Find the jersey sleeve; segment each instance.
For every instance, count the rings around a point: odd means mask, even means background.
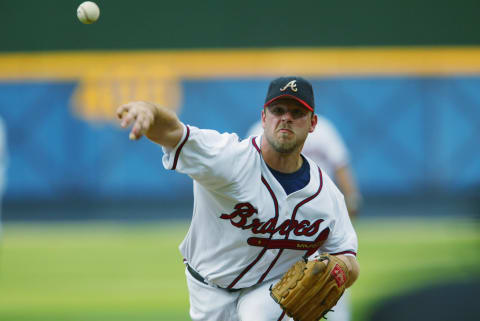
[[[333,203],[333,209],[335,213],[335,218],[330,226],[331,232],[325,243],[322,246],[320,250],[331,254],[343,254],[356,256],[358,249],[358,241],[357,236],[350,219],[348,213],[342,193],[338,189],[327,175],[324,179],[328,186],[328,191]]]
[[[163,164],[166,169],[174,170],[188,175],[198,182],[208,187],[216,188],[228,183],[232,180],[235,170],[237,155],[240,151],[237,147],[239,140],[237,134],[222,133],[212,130],[201,129],[191,126],[184,125],[184,133],[178,144],[172,149],[163,148],[164,154],[162,160]]]

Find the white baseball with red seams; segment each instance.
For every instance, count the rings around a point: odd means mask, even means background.
[[[97,4],[91,1],[86,1],[82,3],[81,3],[77,9],[77,16],[80,21],[85,24],[91,24],[98,20],[98,19],[100,15],[100,10]]]
[[[312,254],[316,251],[356,255],[358,245],[357,237],[349,218],[343,196],[329,177],[321,171],[313,161],[307,158],[310,166],[310,182],[302,189],[287,195],[283,188],[270,171],[262,157],[260,149],[262,136],[239,141],[237,134],[220,133],[184,125],[183,137],[173,150],[164,149],[163,164],[165,168],[188,174],[194,181],[194,207],[192,220],[188,233],[179,248],[187,263],[206,280],[209,286],[197,281],[186,271],[190,293],[191,317],[196,320],[282,320],[284,316],[280,308],[269,296],[268,287],[286,272],[292,264],[303,256]],[[237,292],[231,292],[218,288],[245,289]],[[221,305],[220,314],[215,315],[215,305]],[[259,304],[267,312],[260,312],[254,308]],[[228,304],[235,310],[230,314],[226,314]]]

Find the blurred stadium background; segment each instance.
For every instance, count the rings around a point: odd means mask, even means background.
[[[189,178],[162,169],[161,150],[145,140],[133,144],[114,122],[114,109],[121,103],[139,99],[159,102],[176,110],[183,121],[194,126],[244,134],[259,115],[269,80],[280,75],[299,74],[313,81],[318,111],[334,122],[350,150],[353,166],[365,202],[356,224],[360,240],[359,258],[363,274],[353,289],[354,321],[381,320],[480,320],[478,312],[462,314],[464,306],[480,296],[480,28],[478,0],[366,1],[353,3],[317,1],[185,1],[181,2],[108,0],[96,1],[102,10],[99,22],[83,26],[76,18],[76,8],[81,1],[59,0],[35,1],[0,1],[0,114],[6,126],[8,157],[2,215],[3,226],[0,257],[0,321],[73,320],[188,320],[188,298],[178,246],[187,229],[192,205],[192,190]],[[439,293],[466,294],[461,303],[440,297]]]

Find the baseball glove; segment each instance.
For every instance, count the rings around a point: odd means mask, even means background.
[[[337,302],[345,290],[345,285],[348,278],[348,270],[346,265],[343,261],[336,257],[328,254],[321,254],[318,258],[312,261],[302,260],[295,263],[284,275],[280,281],[270,288],[270,293],[273,299],[281,306],[288,316],[292,317],[296,321],[316,321],[322,318]]]

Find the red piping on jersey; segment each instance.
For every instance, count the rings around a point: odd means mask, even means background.
[[[263,249],[259,254],[256,259],[245,268],[237,277],[227,288],[231,288],[252,268],[263,256],[267,250],[267,246],[263,248]],[[275,219],[278,220],[279,214],[278,202],[276,197],[273,191],[263,176],[261,178],[262,182],[267,188],[273,200],[275,209]],[[269,240],[272,238],[274,233],[271,233]]]
[[[283,253],[284,249],[282,248],[272,262],[269,267],[264,273],[258,281],[257,284],[261,283],[266,277],[270,271],[276,263],[282,253]]]
[[[261,151],[257,144],[256,143],[255,138],[257,137],[253,137],[252,140],[252,142],[253,146],[257,149],[258,153],[261,153]]]
[[[286,312],[284,310],[280,316],[277,321],[281,321],[283,317],[284,317]]]
[[[316,193],[309,197],[305,199],[296,205],[293,212],[292,213],[291,221],[293,221],[295,218],[296,214],[298,210],[301,206],[315,198],[319,194],[322,189],[323,185],[323,179],[321,170],[318,167],[320,182],[319,187]],[[290,231],[287,232],[285,239],[287,239],[288,238]]]
[[[301,206],[315,198],[317,196],[318,196],[323,186],[323,180],[322,173],[319,167],[318,166],[320,181],[319,187],[316,193],[297,204],[292,213],[291,221],[292,223],[295,218],[296,214],[298,210]],[[280,256],[282,254],[284,249],[281,249],[266,271],[262,276],[257,283],[258,283],[262,282],[271,270]],[[285,240],[289,239],[288,238],[289,234],[292,231],[290,230],[286,233]],[[307,253],[310,251],[312,250],[308,250]]]
[[[347,254],[351,254],[355,256],[357,255],[355,252],[351,251],[343,251],[341,252],[335,253],[331,253],[331,255],[338,255]]]
[[[186,126],[187,131],[186,136],[184,140],[177,149],[176,154],[175,152],[174,162],[172,167],[171,170],[175,170],[177,165],[178,160],[181,150],[188,139],[189,138],[190,130],[188,126]]]

